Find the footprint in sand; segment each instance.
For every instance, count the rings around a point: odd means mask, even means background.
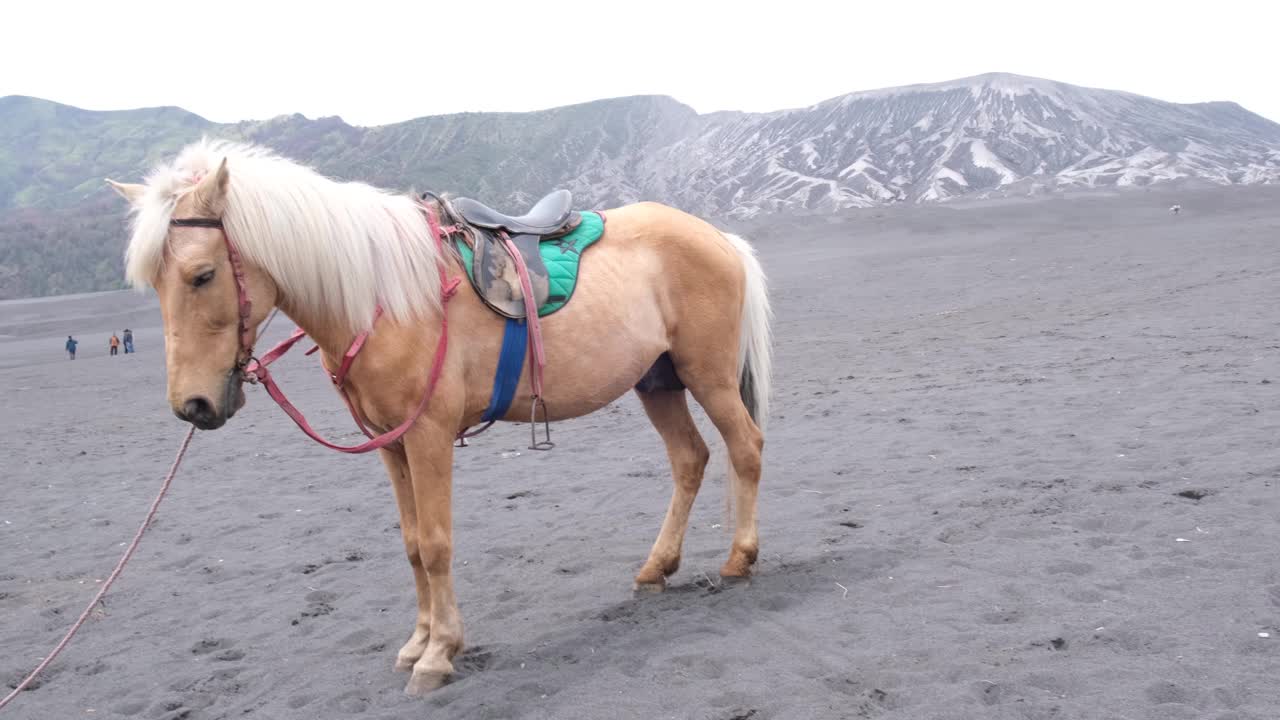
[[[555,572],[560,575],[565,576],[574,576],[580,574],[589,568],[588,564],[579,563],[572,565],[563,565],[556,568]]]
[[[485,646],[476,646],[467,649],[453,660],[456,675],[460,678],[485,671],[492,664],[495,654]]]
[[[520,705],[533,701],[547,698],[555,694],[559,690],[537,683],[526,683],[512,688],[505,693],[504,699]]]
[[[228,648],[234,643],[231,640],[219,638],[212,638],[210,639],[204,639],[195,644],[191,649],[191,653],[195,655],[205,655]]]
[[[357,652],[362,652],[358,649],[362,646],[367,647],[374,639],[376,635],[372,630],[365,628],[354,631],[348,634],[337,642],[341,646],[347,648],[357,649]]]
[[[150,715],[158,720],[186,720],[191,717],[196,708],[188,707],[181,699],[172,699],[157,703]]]
[[[852,678],[834,676],[823,679],[824,684],[829,688],[837,692],[852,698],[850,709],[853,714],[849,717],[866,718],[876,717],[893,708],[894,704],[893,700],[887,692],[878,688],[868,688],[862,683]]]
[[[351,691],[335,699],[334,703],[337,708],[344,713],[349,714],[363,713],[371,706],[371,700],[363,691]]]
[[[291,625],[299,625],[303,619],[327,616],[336,609],[332,603],[336,601],[337,595],[331,592],[318,590],[309,593],[304,597],[308,604],[306,608],[301,612],[299,617],[291,621]]]
[[[97,675],[110,667],[100,659],[92,662],[76,666],[74,670],[77,674],[84,676],[90,676]]]
[[[993,706],[1000,703],[1004,694],[1002,686],[996,683],[988,681],[978,681],[974,683],[973,690],[979,701],[988,706]]]

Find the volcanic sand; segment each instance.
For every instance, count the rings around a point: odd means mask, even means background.
[[[412,627],[414,598],[388,481],[375,456],[341,457],[307,441],[260,391],[222,431],[197,434],[182,472],[131,566],[62,658],[0,718],[515,718],[1090,718],[1128,720],[1276,718],[1280,698],[1280,188],[1239,188],[879,209],[797,219],[769,218],[738,226],[759,246],[777,308],[775,392],[760,499],[761,557],[750,585],[723,585],[715,573],[727,553],[722,452],[713,460],[692,518],[682,566],[665,595],[632,595],[631,583],[661,523],[671,485],[660,441],[630,394],[598,414],[555,425],[556,451],[527,452],[527,426],[500,426],[455,455],[455,577],[468,643],[453,682],[422,700],[405,697],[391,661]],[[166,407],[158,312],[151,297],[121,293],[0,304],[3,473],[0,484],[0,679],[12,686],[51,648],[106,576],[146,509],[185,429]],[[297,356],[278,364],[280,379],[323,432],[351,442],[358,437],[314,360]],[[108,358],[105,338],[129,324],[136,331],[138,354]],[[68,332],[83,340],[75,363],[60,350]]]

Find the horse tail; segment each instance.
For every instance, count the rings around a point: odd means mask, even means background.
[[[767,279],[753,247],[745,240],[737,235],[725,234],[726,238],[738,253],[742,260],[746,277],[744,304],[742,310],[738,363],[740,396],[753,421],[761,431],[765,430],[771,393],[772,353],[771,324],[772,312],[768,295]]]
[[[740,256],[745,274],[745,288],[741,319],[738,359],[739,390],[742,401],[753,421],[763,434],[767,420],[771,392],[772,354],[771,324],[772,314],[767,288],[767,279],[753,248],[746,240],[737,235],[725,233],[724,236]],[[725,530],[736,526],[734,498],[737,494],[738,476],[731,460],[726,463],[731,491],[725,493]]]

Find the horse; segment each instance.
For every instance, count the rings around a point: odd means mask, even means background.
[[[392,192],[358,182],[339,182],[261,145],[203,138],[156,167],[141,185],[106,181],[131,204],[131,232],[125,252],[125,278],[133,287],[155,289],[164,329],[168,404],[179,418],[205,431],[220,428],[246,403],[243,385],[260,363],[252,348],[262,324],[276,308],[318,345],[325,369],[343,367],[341,389],[353,415],[369,434],[397,428],[395,440],[377,447],[392,487],[418,599],[413,631],[396,656],[394,669],[412,672],[405,692],[419,696],[447,682],[464,638],[453,584],[451,494],[454,439],[481,419],[490,398],[505,323],[464,280],[458,249],[443,242],[439,220],[450,200]],[[581,256],[581,275],[570,303],[541,321],[545,359],[544,420],[566,419],[596,412],[634,388],[668,455],[675,488],[656,540],[634,579],[636,590],[661,590],[678,567],[691,508],[710,455],[689,411],[688,394],[704,409],[728,449],[733,532],[728,557],[719,571],[724,578],[749,578],[758,555],[757,498],[771,381],[771,318],[767,278],[750,243],[684,211],[649,201],[604,210],[604,235]],[[501,420],[528,422],[536,378],[526,362],[515,391],[515,401]]]

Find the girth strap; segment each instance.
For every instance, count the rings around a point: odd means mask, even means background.
[[[521,321],[509,318],[505,321],[503,340],[493,386],[490,403],[480,420],[487,423],[501,419],[509,409],[514,398],[523,367],[525,350],[528,339],[528,326]]]

